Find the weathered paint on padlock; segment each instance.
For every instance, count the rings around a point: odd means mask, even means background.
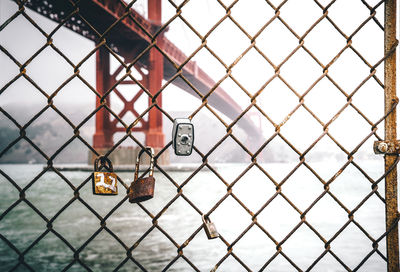
[[[136,162],[135,177],[134,181],[131,184],[127,191],[128,197],[130,203],[135,203],[145,201],[150,199],[154,197],[155,180],[153,176],[154,168],[154,151],[151,147],[147,147],[141,150],[138,154]],[[150,155],[150,166],[149,177],[142,178],[138,178],[139,174],[140,160],[141,155],[143,154],[145,150],[149,151]]]
[[[107,158],[102,156],[102,157],[96,159],[94,163],[94,168],[95,170],[92,176],[93,194],[100,195],[118,195],[118,185],[117,187],[118,182],[117,175],[113,171],[112,162]],[[103,167],[106,171],[101,172],[98,170],[102,169]],[[100,162],[100,167],[99,165]]]
[[[209,218],[204,215],[203,214],[202,218],[205,232],[209,240],[210,239],[214,239],[219,237],[219,234],[214,224],[214,223],[211,222]]]
[[[117,181],[117,177],[115,173],[105,172],[94,172],[93,175],[93,192],[94,194],[105,195],[117,195],[118,193]]]

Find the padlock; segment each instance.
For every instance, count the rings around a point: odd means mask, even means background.
[[[135,203],[144,201],[148,200],[152,198],[154,194],[155,180],[153,176],[154,168],[154,151],[152,147],[147,147],[139,151],[136,161],[135,175],[134,180],[129,187],[127,191],[128,197],[130,203]],[[139,178],[140,157],[145,151],[146,149],[150,154],[150,163],[149,176],[144,178]]]
[[[111,161],[107,157],[101,156],[95,159],[94,164],[94,172],[92,176],[93,194],[100,195],[118,195],[117,179],[117,175],[113,172],[113,167]],[[103,169],[107,170],[102,172],[99,171]],[[100,167],[99,165],[100,162]]]
[[[202,219],[204,227],[205,232],[209,240],[210,239],[214,239],[219,237],[219,234],[214,224],[214,223],[211,222],[208,216],[204,215],[202,215]]]
[[[174,150],[176,155],[181,156],[187,156],[191,155],[193,147],[194,141],[194,126],[189,118],[176,118],[174,121],[172,135],[172,146]]]

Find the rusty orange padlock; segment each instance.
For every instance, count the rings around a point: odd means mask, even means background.
[[[135,175],[134,180],[129,187],[127,191],[128,197],[130,203],[135,203],[145,201],[153,198],[154,194],[155,180],[153,176],[154,168],[154,151],[152,147],[147,147],[139,151],[136,161]],[[150,155],[150,163],[149,176],[144,178],[139,178],[140,156],[147,150]]]
[[[94,170],[92,178],[93,188],[93,194],[100,195],[118,195],[117,179],[117,175],[113,172],[113,167],[111,161],[107,157],[101,156],[95,159],[94,164]],[[102,172],[99,171],[103,169],[107,170]],[[100,167],[99,165],[100,162]]]

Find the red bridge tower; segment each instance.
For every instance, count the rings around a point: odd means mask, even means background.
[[[93,148],[107,150],[113,146],[113,136],[117,131],[125,132],[125,128],[121,127],[117,127],[118,122],[117,118],[111,121],[109,111],[103,107],[96,113],[95,128],[95,133],[93,137]],[[147,121],[143,119],[139,120],[140,126],[132,127],[132,131],[140,131],[145,133],[146,145],[150,146],[157,149],[164,147],[164,139],[162,119],[162,112],[155,107],[149,110]],[[160,89],[162,85],[163,73],[164,67],[162,54],[154,47],[150,49],[148,57],[148,74],[143,73],[139,67],[135,65],[136,70],[141,74],[142,78],[139,82],[154,96]],[[117,75],[125,68],[121,65],[113,74],[110,74],[110,56],[106,49],[100,47],[96,54],[96,89],[99,94],[104,95],[117,81]],[[129,111],[137,118],[139,114],[135,109],[135,104],[142,95],[146,95],[142,89],[129,101],[121,94],[116,87],[113,91],[121,100],[124,104],[122,111],[117,115],[121,118]],[[161,25],[161,0],[148,0],[148,19],[154,24]],[[162,94],[159,94],[156,99],[157,106],[162,107]],[[163,37],[161,33],[156,39],[156,43],[160,46],[163,41]],[[119,84],[137,84],[133,81],[123,81]],[[101,102],[99,97],[96,97],[96,107],[99,107]],[[106,105],[110,107],[110,94],[106,99]],[[149,106],[153,103],[149,97]]]

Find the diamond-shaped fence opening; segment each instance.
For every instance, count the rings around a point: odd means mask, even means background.
[[[302,3],[295,1],[291,1],[293,2],[288,1],[287,3],[280,3],[275,6],[281,8],[279,9],[281,13],[280,15],[283,20],[289,25],[293,32],[299,35],[303,35],[321,16],[321,11],[314,1],[305,1]],[[295,16],[296,12],[303,11],[307,11],[307,16]]]
[[[102,230],[82,251],[80,254],[81,260],[92,270],[101,270],[102,267],[110,262],[115,268],[126,258],[125,249],[117,240],[104,230]],[[103,255],[105,257],[99,257]]]
[[[22,77],[21,77],[16,80],[7,88],[2,92],[2,101],[1,105],[3,110],[12,115],[15,116],[14,120],[18,122],[21,126],[22,125],[26,124],[32,117],[43,109],[47,105],[46,97],[33,85],[29,81]],[[15,97],[15,93],[18,93],[20,103],[16,103],[13,99]],[[28,108],[24,107],[23,105],[27,104],[28,102],[31,106]],[[7,120],[9,118],[2,118],[3,120]]]
[[[169,28],[174,31],[168,31],[165,36],[174,44],[182,42],[182,47],[180,48],[186,55],[190,55],[197,50],[201,44],[201,40],[190,28],[187,24],[185,24],[183,20],[177,18],[170,23]],[[180,61],[177,65],[181,65]]]
[[[182,17],[186,20],[188,25],[190,25],[201,35],[205,35],[210,32],[210,31],[226,13],[223,7],[220,3],[216,1],[212,1],[207,3],[206,10],[202,1],[196,0],[194,1],[189,1],[184,4],[182,8]],[[207,20],[203,19],[207,16]],[[176,8],[174,12],[176,14]],[[195,16],[200,15],[202,16]]]
[[[274,16],[274,10],[262,0],[256,0],[258,1],[253,1],[252,5],[249,5],[244,2],[239,1],[233,6],[232,10],[232,14],[231,18],[237,22],[249,35],[254,36],[258,33],[263,26]],[[260,10],[260,14],[255,14],[251,11],[255,9]],[[249,16],[250,13],[254,16]]]
[[[335,194],[337,190],[338,191],[347,192],[342,194],[338,197],[346,207],[350,210],[354,209],[357,205],[371,190],[371,186],[365,178],[353,165],[349,165],[336,179],[331,185],[331,192]],[[351,191],[356,191],[360,193],[356,196],[352,195]]]
[[[335,29],[327,20],[328,19],[324,19],[315,26],[305,38],[305,45],[312,53],[323,65],[327,64],[338,55],[341,51],[346,45],[346,39],[341,36]],[[330,33],[330,35],[324,36],[323,33]],[[318,50],[322,47],[328,50]]]
[[[73,68],[56,52],[48,46],[38,55],[37,55],[27,67],[27,73],[30,77],[41,89],[45,90],[48,94],[52,94],[57,91],[58,92],[60,86],[63,86],[63,83],[69,81],[69,77],[73,75]]]
[[[332,250],[349,268],[353,270],[362,260],[365,255],[372,249],[372,242],[356,227],[354,223],[350,223],[337,238],[332,243]],[[348,244],[345,239],[349,237],[350,234],[357,243],[353,244]],[[349,255],[349,251],[350,253],[354,247],[360,247],[360,250],[355,254]]]
[[[84,38],[72,31],[66,28],[61,28],[56,31],[52,37],[53,42],[53,46],[74,64],[78,64],[81,60],[87,56],[93,47],[93,42]],[[90,61],[86,61],[84,66],[88,66],[93,65]],[[89,68],[88,70],[94,74],[93,70]]]
[[[295,209],[282,197],[280,195],[276,196],[274,195],[266,200],[264,205],[257,211],[259,214],[259,221],[260,225],[264,227],[265,231],[269,234],[270,239],[274,239],[277,243],[281,242],[300,221],[299,215]],[[279,207],[279,211],[277,211],[276,207]]]
[[[246,205],[251,211],[255,212],[259,210],[265,203],[265,199],[273,196],[276,191],[273,182],[269,180],[267,176],[260,170],[254,166],[253,168],[248,171],[245,175],[241,177],[235,185],[235,194],[242,202],[246,203]],[[257,190],[249,190],[249,188],[257,188]]]
[[[139,245],[137,245],[138,250],[132,251],[133,258],[137,259],[137,261],[143,264],[146,270],[153,271],[157,271],[160,266],[164,267],[168,265],[177,255],[176,247],[172,244],[170,240],[158,229],[154,228],[145,236],[144,236]],[[154,263],[153,259],[155,255],[159,263]],[[139,253],[146,250],[146,254]]]
[[[342,54],[337,61],[333,64],[329,70],[330,76],[346,93],[350,94],[358,89],[360,84],[363,84],[363,81],[370,76],[370,70],[362,61],[351,49],[347,48]]]
[[[8,211],[7,215],[2,218],[2,223],[1,228],[2,232],[2,239],[6,241],[6,242],[10,242],[12,246],[8,245],[7,244],[6,248],[11,251],[18,250],[19,252],[23,252],[32,245],[34,245],[39,237],[45,232],[46,224],[44,220],[25,203],[20,202],[12,209]],[[23,214],[23,220],[17,218]]]
[[[241,205],[233,197],[229,197],[224,200],[224,202],[216,209],[211,218],[219,227],[220,234],[229,242],[232,243],[248,226],[251,222],[251,217]]]
[[[209,36],[209,42],[208,46],[221,60],[225,65],[230,65],[247,49],[250,44],[250,41],[246,39],[246,35],[229,19],[227,18],[221,22]],[[229,46],[230,50],[226,50]]]
[[[93,108],[86,107],[89,101],[94,107],[95,103],[95,95],[79,78],[74,78],[63,87],[57,95],[53,99],[54,104],[60,112],[68,118],[73,124],[77,125],[81,123],[86,117],[92,113]],[[78,96],[85,98],[77,101],[73,98]]]
[[[299,100],[295,93],[281,80],[278,78],[274,78],[262,91],[259,97],[259,105],[262,110],[266,116],[272,120],[275,124],[279,124],[284,121],[287,116],[298,104]]]
[[[247,1],[99,0],[9,0],[0,2],[0,189],[0,271],[94,271],[369,271],[399,271],[398,248],[397,166],[399,150],[395,126],[396,94],[396,1],[331,1],[327,0],[289,1]],[[145,202],[129,204],[126,190],[134,180],[136,153],[146,145],[155,148],[154,198]],[[92,182],[93,160],[102,155],[112,160],[117,178],[118,196],[95,196]],[[179,157],[174,154],[172,134],[173,120],[180,117],[190,118],[195,130],[195,139],[191,156]],[[217,239],[207,240],[206,229],[209,218],[219,233]],[[374,153],[373,144],[376,152],[386,154],[385,162]],[[149,175],[144,164],[139,175]]]
[[[163,107],[167,110],[169,115],[173,118],[179,118],[183,113],[183,112],[187,113],[192,112],[202,106],[201,100],[198,99],[198,96],[195,91],[191,90],[190,85],[185,82],[180,78],[176,78],[169,84],[163,89],[163,94],[167,94],[163,100]],[[174,107],[176,101],[175,97],[179,96],[185,102],[178,108]],[[189,92],[182,92],[180,88],[176,87],[175,83],[177,84],[181,84],[187,88]],[[165,118],[166,125],[170,125],[170,121]],[[202,115],[201,113],[207,111],[205,110],[199,112],[198,115]],[[142,96],[141,99],[147,99],[147,96]],[[205,116],[199,117],[195,116],[192,120],[196,118],[201,118]],[[172,135],[166,135],[166,137],[170,137]],[[147,107],[142,110],[148,109]]]
[[[13,58],[21,63],[25,63],[27,61],[42,47],[46,44],[46,37],[43,36],[38,29],[33,26],[24,16],[19,15],[8,24],[7,25],[7,21],[3,24],[3,28],[1,32],[1,40],[2,38],[1,46],[11,54],[12,54]],[[11,17],[15,14],[4,14],[3,16]],[[25,45],[29,44],[29,46]]]
[[[59,210],[71,200],[71,196],[67,194],[59,195],[56,192],[61,191],[67,192],[71,190],[70,186],[60,177],[56,173],[52,172],[46,172],[40,177],[30,189],[26,191],[26,196],[29,200],[42,214],[48,218],[52,218],[56,213]],[[41,194],[41,192],[50,190],[50,194],[45,195]]]
[[[290,57],[281,68],[280,78],[284,80],[285,84],[288,84],[297,94],[302,95],[322,76],[323,70],[308,52],[308,49],[303,47],[294,52],[294,54],[286,55]],[[302,74],[299,69],[305,69],[309,72],[306,74]]]
[[[271,258],[276,252],[276,246],[265,234],[265,233],[256,226],[253,226],[239,241],[235,246],[235,254],[242,259],[249,265],[250,269],[254,271],[258,271],[264,264],[266,259]]]
[[[25,262],[29,265],[35,270],[41,271],[46,270],[51,270],[58,271],[63,269],[69,264],[69,260],[67,256],[69,256],[73,253],[69,247],[61,240],[57,236],[52,233],[48,233],[45,237],[38,242],[29,252],[25,257]],[[49,248],[44,253],[42,248]],[[48,261],[50,259],[54,261],[50,263]]]
[[[288,198],[296,205],[296,207],[302,211],[305,211],[323,192],[323,184],[314,176],[312,172],[308,170],[305,166],[301,166],[296,170],[294,174],[289,177],[282,187],[283,191]]]
[[[312,90],[308,93],[306,97],[305,102],[309,110],[311,111],[325,124],[335,116],[338,111],[347,103],[346,97],[341,94],[332,82],[330,82],[327,78],[323,78],[318,82]],[[332,103],[331,101],[336,101],[336,103]]]
[[[318,230],[319,234],[326,239],[331,239],[336,232],[347,222],[348,218],[347,213],[333,200],[331,196],[327,195],[320,199],[308,213],[307,216],[307,220],[314,228]],[[329,209],[330,213],[324,213],[325,209]]]
[[[246,91],[252,95],[255,95],[259,90],[263,88],[265,84],[275,73],[273,67],[265,60],[261,54],[254,49],[250,49],[243,57],[234,67],[232,70],[232,75]]]
[[[210,271],[214,266],[214,264],[219,262],[226,254],[226,245],[222,243],[219,243],[217,239],[212,240],[208,240],[203,230],[201,230],[191,241],[185,249],[185,256],[195,264],[197,268],[201,271]],[[197,257],[201,254],[202,258]],[[205,241],[210,242],[205,244]]]
[[[298,228],[294,234],[284,243],[282,247],[287,256],[291,258],[302,270],[306,270],[310,267],[314,260],[318,258],[322,253],[324,249],[324,244],[314,232],[312,232],[310,228],[304,224]]]
[[[183,182],[187,182],[184,189],[185,195],[189,198],[192,203],[202,211],[207,211],[211,209],[219,200],[225,196],[226,192],[226,187],[220,178],[215,175],[208,172],[200,172],[188,181],[188,177],[183,179]],[[179,176],[178,179],[174,179],[179,182]]]
[[[375,196],[371,196],[362,206],[357,212],[357,220],[363,227],[367,232],[375,236],[379,233],[383,232],[385,228],[384,223],[384,204],[379,198]],[[380,218],[380,222],[378,226],[372,223],[373,222],[372,218]]]

